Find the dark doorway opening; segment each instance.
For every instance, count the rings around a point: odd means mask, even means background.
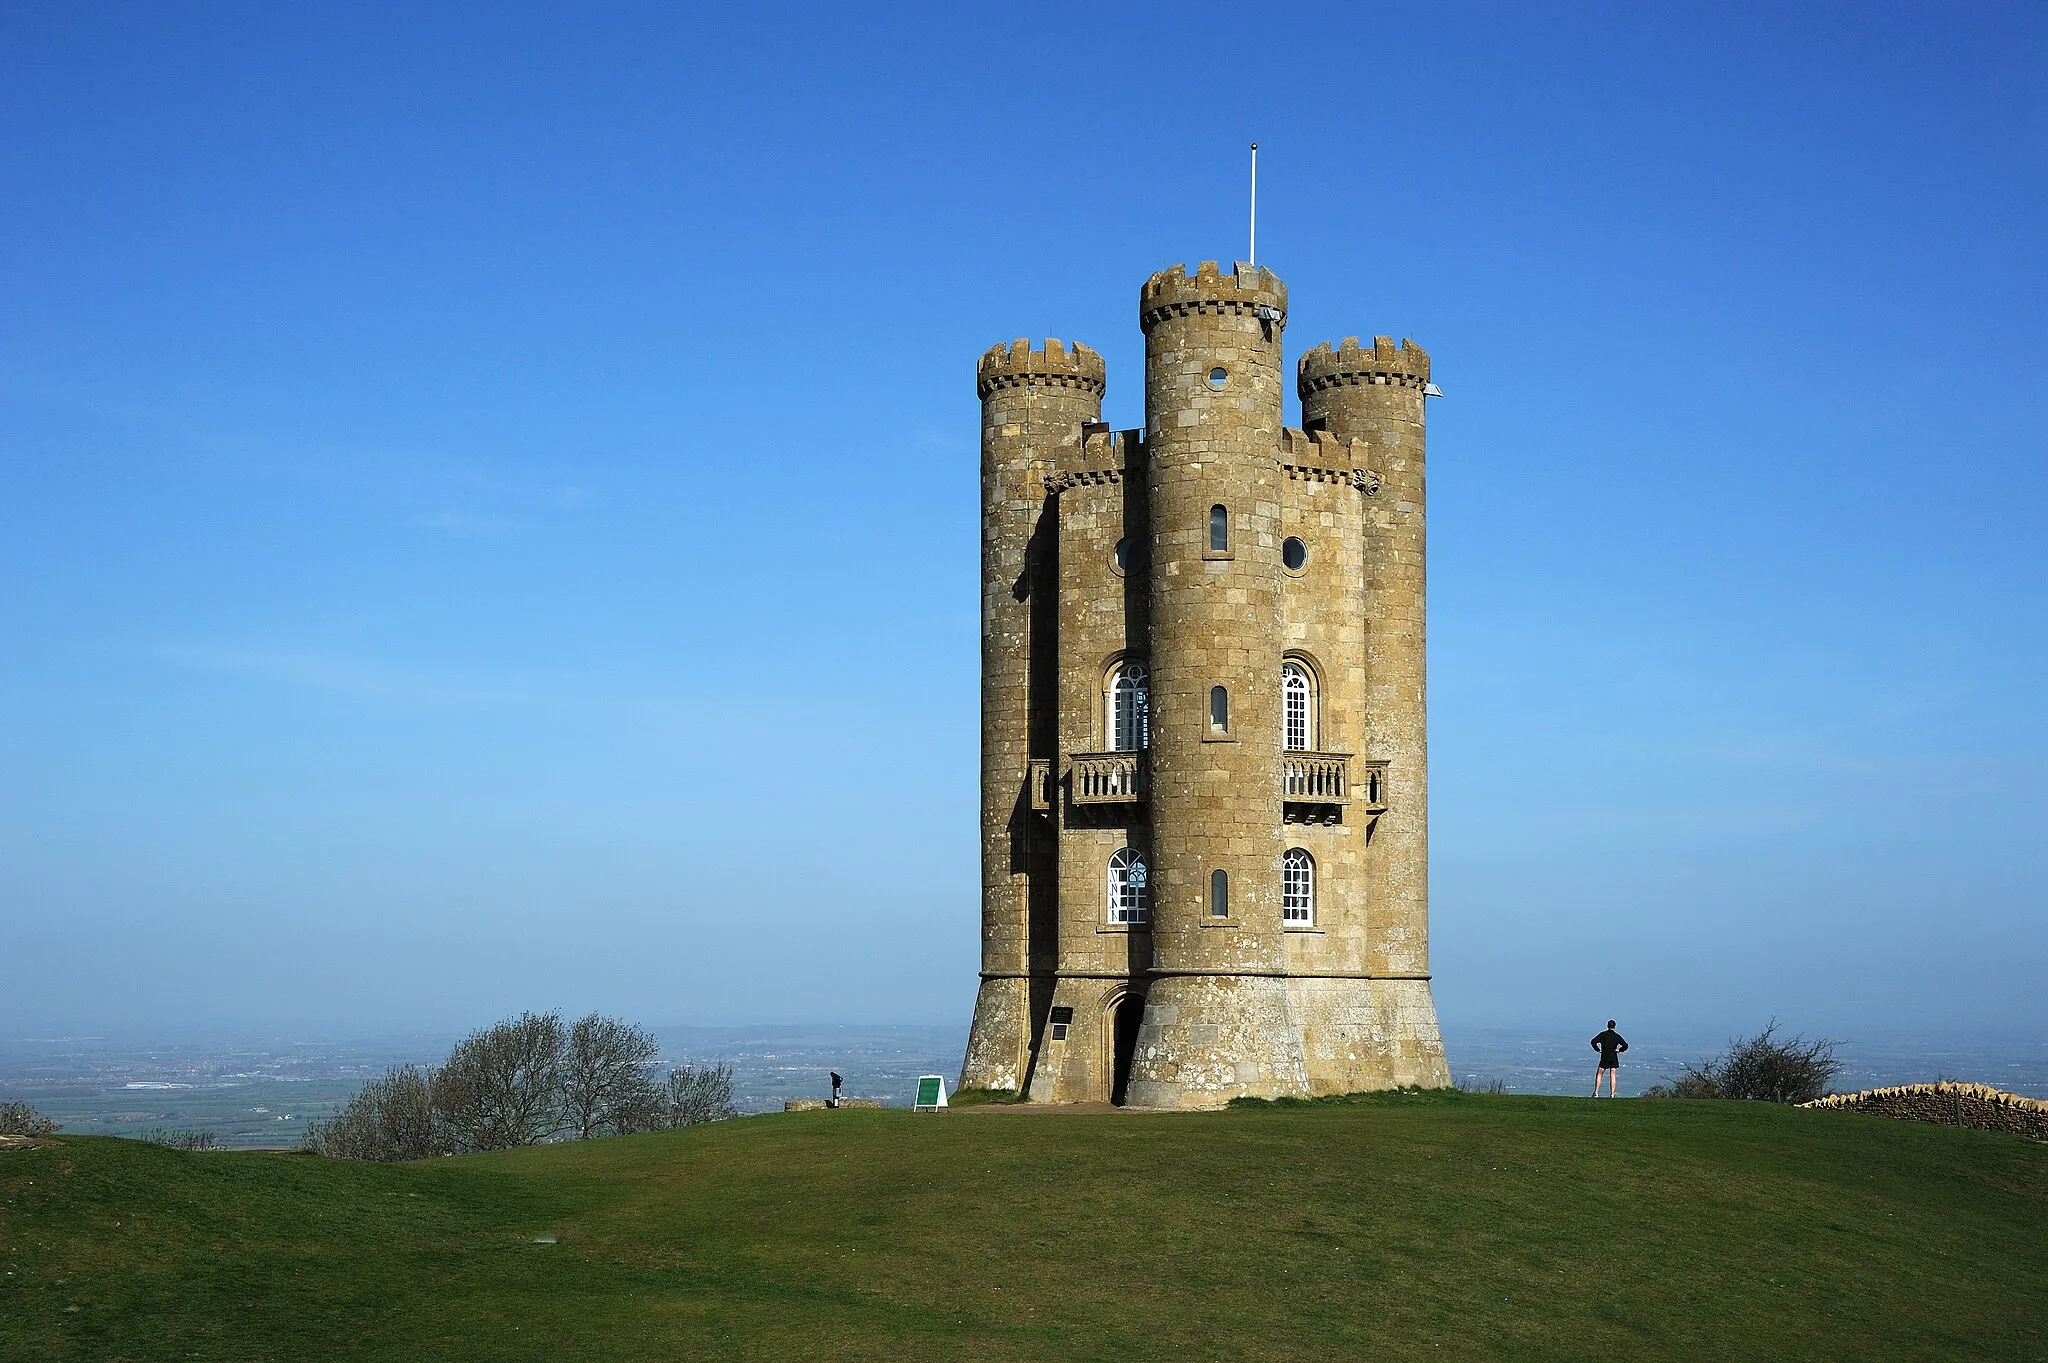
[[[1125,1102],[1144,1006],[1144,998],[1136,994],[1125,994],[1114,1004],[1112,1018],[1112,1072],[1111,1103],[1122,1106]]]

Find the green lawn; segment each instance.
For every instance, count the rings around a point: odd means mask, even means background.
[[[105,1360],[869,1358],[1110,1359],[2048,1359],[2048,1147],[1988,1134],[1751,1104],[1565,1100],[1442,1093],[1186,1116],[845,1112],[749,1118],[673,1133],[388,1167],[249,1153],[189,1154],[91,1136],[0,1156],[0,1358]]]

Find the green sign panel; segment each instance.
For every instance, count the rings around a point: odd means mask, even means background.
[[[916,1094],[914,1105],[915,1110],[940,1110],[947,1106],[943,1076],[933,1075],[925,1075],[918,1079]]]

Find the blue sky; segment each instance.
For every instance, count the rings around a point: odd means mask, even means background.
[[[658,1024],[822,1020],[965,1022],[977,963],[977,354],[1016,335],[1085,340],[1110,361],[1109,419],[1141,419],[1136,287],[1154,268],[1242,254],[1244,144],[1261,142],[1260,254],[1292,287],[1289,353],[1347,334],[1413,335],[1436,359],[1431,441],[1434,962],[1447,1027],[1635,1019],[1639,1030],[1990,1028],[2038,1034],[2048,945],[2048,306],[2048,11],[2037,5],[996,8],[7,4],[0,31],[0,957],[10,1030],[465,1026],[526,1005],[599,1008]]]

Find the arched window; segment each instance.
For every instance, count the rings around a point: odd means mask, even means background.
[[[1283,855],[1283,923],[1300,926],[1312,925],[1314,919],[1314,863],[1310,854],[1302,848],[1290,848]]]
[[[1209,697],[1209,721],[1212,734],[1226,734],[1229,730],[1229,706],[1227,689],[1221,685],[1210,688]]]
[[[1215,918],[1227,918],[1229,914],[1228,874],[1222,869],[1215,869],[1210,876],[1210,915]]]
[[[1118,666],[1113,676],[1108,697],[1108,748],[1113,751],[1135,751],[1149,748],[1149,697],[1147,668],[1141,663],[1128,661]]]
[[[1143,924],[1149,921],[1148,874],[1146,863],[1134,849],[1124,848],[1114,853],[1109,861],[1107,875],[1107,907],[1108,921],[1113,924]]]
[[[1213,553],[1224,553],[1229,551],[1229,515],[1226,507],[1220,504],[1211,506],[1209,520],[1209,550]]]
[[[1283,696],[1284,748],[1291,751],[1308,751],[1314,747],[1313,688],[1307,668],[1298,662],[1290,660],[1283,663]]]

